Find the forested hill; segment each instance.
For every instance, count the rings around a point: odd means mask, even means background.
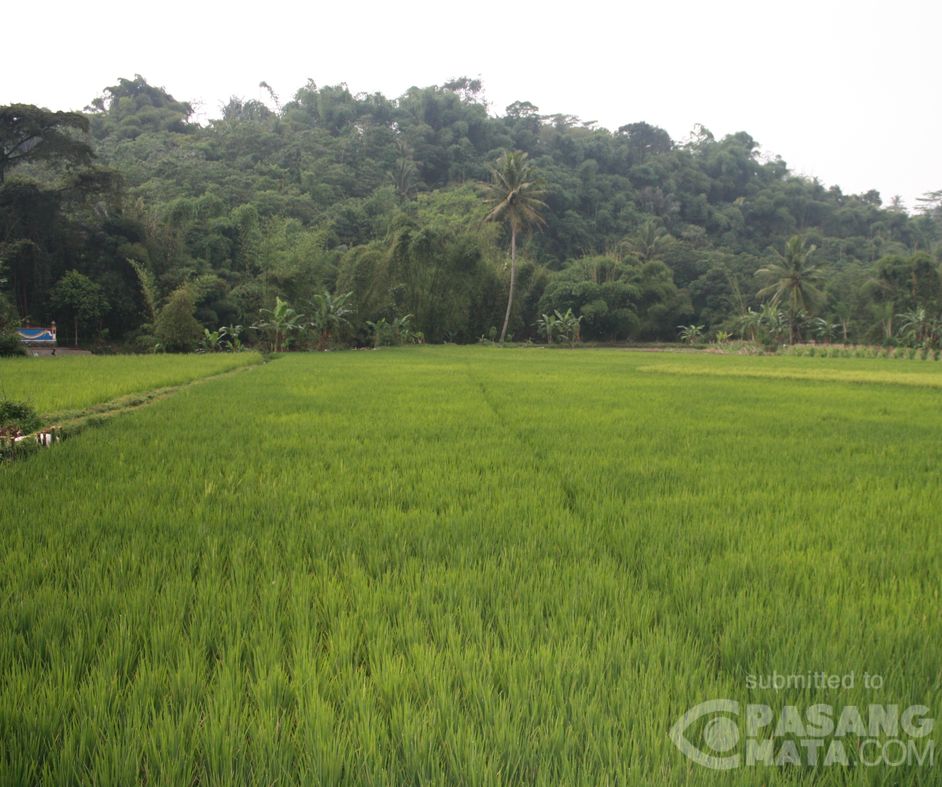
[[[507,302],[510,229],[504,221],[484,222],[490,207],[483,189],[503,151],[523,151],[538,180],[541,222],[521,229],[511,334],[518,339],[534,336],[539,315],[570,308],[581,317],[583,339],[676,339],[680,323],[738,334],[762,308],[784,310],[792,339],[817,333],[864,342],[895,338],[902,315],[922,308],[934,317],[940,310],[941,193],[932,194],[915,217],[874,192],[853,196],[790,173],[783,159],[766,159],[745,131],[719,139],[700,127],[683,143],[644,121],[607,131],[566,115],[543,116],[533,104],[517,101],[497,117],[487,112],[478,82],[462,79],[441,86],[411,89],[397,99],[308,84],[286,103],[232,99],[205,127],[193,122],[193,108],[138,77],[107,88],[81,116],[60,114],[59,141],[48,131],[17,149],[24,110],[4,114],[0,196],[0,284],[21,318],[61,324],[144,349],[174,330],[196,334],[191,311],[202,328],[242,325],[244,337],[278,297],[305,316],[349,291],[350,314],[330,339],[369,342],[370,325],[407,316],[428,341],[474,341],[499,329]],[[805,298],[789,301],[792,291],[774,285],[804,265]]]

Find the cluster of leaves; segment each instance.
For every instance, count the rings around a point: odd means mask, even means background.
[[[245,348],[240,338],[244,327],[236,324],[235,326],[222,326],[215,330],[204,329],[199,349],[205,352],[243,352]]]
[[[571,347],[580,339],[580,327],[583,317],[575,315],[570,307],[564,314],[556,310],[551,314],[542,314],[537,323],[537,329],[540,335],[545,339],[548,344],[561,343],[567,343]]]
[[[699,126],[683,143],[651,124],[636,121],[611,131],[517,101],[498,116],[489,113],[476,80],[410,90],[396,99],[307,83],[286,104],[234,98],[208,126],[192,123],[192,107],[138,76],[108,87],[83,113],[54,113],[21,104],[0,111],[0,258],[6,280],[0,288],[23,320],[65,322],[75,342],[107,336],[137,347],[194,348],[221,325],[246,325],[245,343],[270,341],[277,301],[301,305],[317,323],[317,297],[343,298],[343,323],[311,328],[314,347],[343,340],[367,345],[376,340],[373,325],[411,314],[415,330],[431,342],[472,341],[485,334],[533,336],[539,315],[573,310],[586,340],[675,339],[678,323],[741,335],[748,314],[770,304],[786,315],[785,341],[812,337],[800,314],[838,326],[842,336],[871,341],[897,340],[898,316],[924,307],[930,315],[942,312],[939,259],[942,236],[942,192],[929,194],[913,217],[895,200],[885,207],[876,191],[854,196],[789,173],[784,160],[764,158],[755,139],[742,132],[719,139]],[[292,329],[274,343],[291,345]]]
[[[390,320],[383,318],[377,321],[369,321],[368,325],[370,332],[373,347],[388,346],[395,346],[420,343],[424,340],[423,334],[414,330],[412,314],[407,314],[400,317],[395,317]]]
[[[39,429],[41,425],[41,420],[33,407],[26,403],[7,399],[0,399],[0,433],[16,433],[29,434]]]

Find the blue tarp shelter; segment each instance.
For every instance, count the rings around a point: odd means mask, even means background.
[[[56,332],[54,328],[23,327],[16,329],[22,343],[31,346],[56,346]]]

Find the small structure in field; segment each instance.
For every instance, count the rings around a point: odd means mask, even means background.
[[[50,347],[55,348],[57,345],[57,329],[54,321],[48,328],[29,326],[25,326],[17,329],[17,333],[22,344],[28,347]]]

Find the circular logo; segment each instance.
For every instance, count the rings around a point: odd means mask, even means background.
[[[732,718],[725,716],[717,716],[708,721],[704,729],[703,735],[704,743],[714,751],[724,753],[732,750],[738,744],[740,735],[738,726]]]

